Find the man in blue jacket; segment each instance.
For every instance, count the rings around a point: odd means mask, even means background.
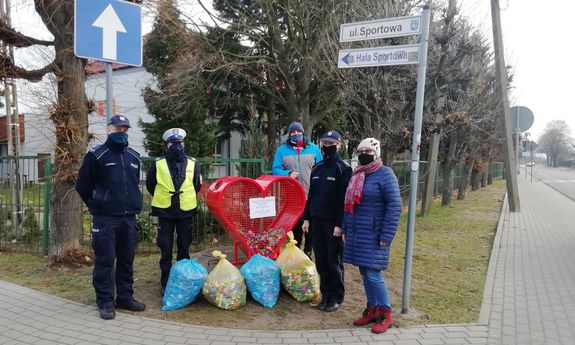
[[[304,129],[301,123],[297,122],[292,122],[288,127],[288,137],[284,144],[279,147],[276,151],[272,168],[273,175],[288,176],[297,180],[303,187],[307,196],[310,184],[310,177],[311,171],[314,165],[322,160],[322,156],[319,148],[306,137],[304,135]],[[303,218],[300,218],[292,230],[295,239],[301,247],[304,235],[302,228]],[[312,240],[311,231],[305,234],[304,252],[311,257],[312,249]]]
[[[107,130],[108,137],[105,143],[89,150],[82,163],[76,184],[76,189],[92,215],[92,245],[95,255],[93,274],[93,284],[96,294],[96,300],[101,319],[113,319],[115,315],[115,307],[135,311],[142,311],[146,308],[143,303],[136,301],[133,296],[133,264],[138,237],[136,215],[142,210],[142,195],[139,187],[140,163],[139,154],[128,146],[128,132],[130,124],[127,118],[121,115],[115,115],[109,119]],[[115,282],[116,298],[114,294],[114,281]]]
[[[318,306],[320,310],[331,312],[337,310],[343,301],[345,293],[344,280],[344,269],[342,260],[343,244],[341,235],[344,212],[344,200],[346,191],[352,172],[351,167],[339,157],[338,151],[341,145],[341,138],[338,132],[334,130],[325,133],[321,140],[321,148],[323,155],[323,160],[315,165],[311,173],[310,187],[304,215],[303,231],[307,233],[310,228],[310,222],[313,230],[313,247],[316,265],[320,278],[320,287],[322,299]]]

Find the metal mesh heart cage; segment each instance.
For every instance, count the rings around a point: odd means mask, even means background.
[[[232,239],[234,243],[234,263],[240,263],[238,259],[238,249],[242,250],[248,259],[255,254],[260,254],[275,260],[286,237],[301,216],[304,210],[306,199],[304,190],[296,180],[288,177],[280,176],[264,175],[254,180],[249,178],[229,176],[218,179],[210,187],[207,193],[207,204],[210,211],[218,222]]]

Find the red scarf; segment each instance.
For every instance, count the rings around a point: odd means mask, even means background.
[[[294,148],[299,155],[300,153],[303,148],[305,141],[305,139],[300,140],[302,141],[297,142],[295,147]]]
[[[345,200],[344,211],[349,213],[353,213],[354,205],[359,205],[362,197],[363,189],[364,184],[366,175],[368,175],[378,170],[382,166],[382,162],[380,158],[376,158],[374,161],[366,165],[359,165],[355,168],[352,176],[349,183],[346,191]]]

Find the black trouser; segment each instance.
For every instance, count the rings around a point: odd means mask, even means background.
[[[342,258],[343,248],[343,243],[342,238],[333,236],[335,222],[312,218],[313,236],[313,247],[315,255],[315,260],[317,269],[320,276],[320,288],[322,295],[322,299],[326,299],[330,302],[342,303],[345,295],[344,278],[344,270]]]
[[[292,230],[295,239],[299,248],[302,248],[302,241],[304,238],[304,233],[302,229],[303,221],[303,217],[298,220],[298,221],[294,226]],[[312,253],[312,233],[311,229],[312,225],[310,222],[310,228],[308,232],[309,233],[305,233],[305,241],[303,249],[306,254]]]
[[[172,254],[174,238],[174,228],[177,236],[177,261],[190,258],[189,254],[189,250],[192,240],[192,218],[171,219],[158,217],[159,226],[157,240],[157,244],[161,251],[161,258],[159,262],[161,273],[161,284],[164,289],[168,281],[169,275],[172,265],[173,256]]]
[[[129,302],[133,297],[133,263],[135,255],[135,250],[138,240],[138,235],[135,216],[110,216],[94,215],[92,219],[92,245],[95,255],[95,259],[93,271],[93,284],[96,294],[96,302],[99,308],[111,306],[114,304],[114,284],[116,289],[117,300]]]

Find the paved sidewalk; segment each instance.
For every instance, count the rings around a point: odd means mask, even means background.
[[[480,321],[489,324],[489,335],[488,344],[561,344],[568,345],[575,344],[575,202],[540,181],[529,182],[529,179],[519,176],[519,184],[521,211],[517,213],[503,212],[491,259],[488,281]]]
[[[575,248],[575,226],[569,224],[575,217],[575,202],[567,198],[540,182],[530,183],[520,177],[519,183],[522,212],[510,214],[505,204],[492,253],[481,314],[478,324],[460,325],[436,325],[399,329],[393,328],[383,335],[374,335],[366,328],[321,331],[293,332],[246,331],[230,329],[200,327],[144,318],[118,313],[115,321],[105,321],[100,319],[95,308],[0,281],[0,344],[34,344],[39,345],[72,344],[147,344],[156,345],[179,344],[231,345],[252,344],[382,344],[405,345],[448,344],[575,344],[575,290],[575,262],[573,252]]]

